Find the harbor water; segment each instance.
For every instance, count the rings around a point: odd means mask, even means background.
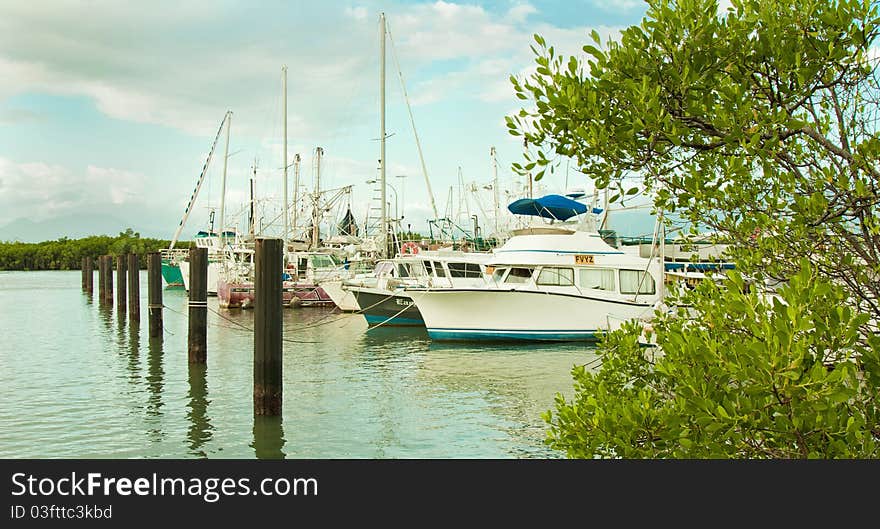
[[[423,329],[382,327],[369,329],[362,316],[315,308],[284,309],[283,417],[277,418],[253,417],[253,311],[218,309],[217,298],[208,298],[208,366],[199,368],[187,363],[187,298],[183,289],[164,289],[164,340],[148,340],[147,273],[140,272],[141,325],[132,327],[115,305],[100,306],[96,290],[91,298],[80,290],[80,271],[61,272],[0,272],[0,458],[557,458],[564,455],[544,445],[547,427],[540,414],[552,407],[555,393],[572,394],[571,367],[595,361],[594,347],[582,344],[512,345],[447,344],[432,342]]]

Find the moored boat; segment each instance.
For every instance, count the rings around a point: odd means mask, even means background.
[[[514,230],[510,239],[494,252],[494,257],[486,263],[492,279],[486,285],[463,288],[432,288],[428,286],[410,286],[406,288],[424,320],[429,336],[435,340],[518,341],[595,341],[604,333],[633,318],[649,318],[662,294],[662,266],[659,261],[625,253],[607,244],[586,219],[578,225],[545,225]],[[564,220],[587,211],[585,205],[558,195],[532,200],[534,212],[521,209],[515,213],[536,215],[556,220]]]
[[[369,325],[424,326],[424,321],[410,294],[404,289],[409,286],[429,286],[433,288],[449,288],[481,285],[487,281],[484,263],[491,258],[491,254],[443,250],[421,252],[413,255],[400,255],[395,258],[378,261],[372,276],[355,278],[343,282],[343,288],[351,292],[357,301],[360,310]]]

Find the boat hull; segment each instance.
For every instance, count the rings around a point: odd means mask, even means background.
[[[253,282],[228,282],[221,279],[217,283],[217,295],[220,307],[232,309],[253,308],[255,297],[255,288]],[[284,281],[282,289],[282,306],[289,306],[294,298],[294,290],[292,282]]]
[[[424,326],[424,321],[421,314],[409,295],[402,291],[394,293],[385,291],[360,288],[355,288],[351,290],[355,297],[362,313],[369,325],[416,326]]]
[[[343,312],[355,312],[361,310],[356,297],[350,290],[343,288],[341,280],[332,281],[322,282],[321,287],[331,299],[336,306]]]
[[[293,295],[298,299],[297,304],[304,306],[334,306],[334,301],[327,293],[322,286],[317,285],[310,283],[303,283],[299,282],[293,284]]]
[[[184,286],[183,277],[179,265],[163,258],[161,265],[161,271],[163,279],[168,287],[175,287]]]
[[[619,300],[610,300],[532,290],[439,289],[409,291],[423,318],[430,338],[439,341],[580,341],[591,342],[599,340],[604,332],[618,328],[625,321],[635,318],[646,318],[653,314],[653,298],[643,303],[630,303]]]
[[[218,296],[218,284],[221,266],[221,263],[217,261],[209,261],[207,268],[207,294],[210,296]],[[189,292],[189,275],[190,273],[188,261],[181,261],[179,267],[181,274],[184,288]]]

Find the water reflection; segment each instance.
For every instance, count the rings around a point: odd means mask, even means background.
[[[517,457],[560,457],[560,455],[543,446],[547,426],[541,418],[542,413],[553,407],[553,399],[558,392],[570,397],[573,389],[570,373],[573,366],[593,363],[596,359],[595,346],[583,344],[509,344],[487,345],[442,343],[433,342],[421,360],[419,377],[426,383],[438,383],[449,390],[462,394],[478,395],[485,399],[491,412],[504,421],[505,429],[514,438],[531,438],[535,444],[527,449],[516,447],[510,455]]]
[[[129,352],[128,359],[128,368],[130,376],[130,380],[134,382],[139,379],[140,375],[139,355],[140,351],[140,340],[139,329],[135,327],[129,327],[129,333],[128,348]]]
[[[155,425],[148,430],[149,438],[154,441],[161,441],[165,438],[159,419],[162,415],[163,400],[162,399],[164,373],[163,366],[163,342],[161,338],[149,339],[149,349],[147,361],[147,370],[146,381],[149,394],[148,394],[146,411],[147,415]]]
[[[100,303],[98,306],[99,318],[105,328],[106,334],[109,339],[112,335],[111,334],[112,330],[113,312],[112,305],[104,303]]]
[[[207,409],[209,404],[206,378],[207,366],[200,364],[188,364],[189,384],[189,399],[187,417],[190,423],[188,430],[189,449],[191,454],[203,458],[208,457],[203,446],[212,439],[214,428],[207,413]]]
[[[254,415],[253,434],[253,441],[250,446],[254,449],[255,454],[258,459],[285,459],[285,454],[282,450],[285,444],[284,434],[281,416],[262,416]]]

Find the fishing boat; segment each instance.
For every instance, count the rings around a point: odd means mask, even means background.
[[[217,296],[217,284],[221,267],[227,253],[231,249],[227,239],[237,239],[237,234],[231,230],[224,230],[222,238],[213,232],[199,231],[193,240],[197,248],[206,248],[208,257],[207,274],[207,294],[211,296]],[[178,260],[177,264],[183,286],[188,293],[190,275],[188,255],[188,250],[185,250],[186,254],[183,258]]]
[[[659,260],[628,254],[607,244],[595,229],[595,223],[585,204],[561,195],[549,195],[536,199],[520,199],[507,207],[514,214],[541,217],[552,222],[513,230],[510,237],[486,264],[492,279],[482,286],[442,288],[427,286],[407,286],[404,291],[410,295],[424,321],[429,336],[435,340],[494,341],[595,341],[605,332],[618,328],[622,322],[635,318],[649,318],[662,295],[662,266]],[[568,224],[558,223],[579,216],[582,221]]]
[[[487,253],[472,253],[453,250],[422,251],[414,254],[400,254],[394,258],[378,261],[372,274],[343,281],[342,287],[353,295],[361,312],[369,325],[424,326],[424,321],[411,296],[405,289],[409,287],[422,287],[435,289],[476,287],[485,284],[487,280],[485,263],[493,256]]]

